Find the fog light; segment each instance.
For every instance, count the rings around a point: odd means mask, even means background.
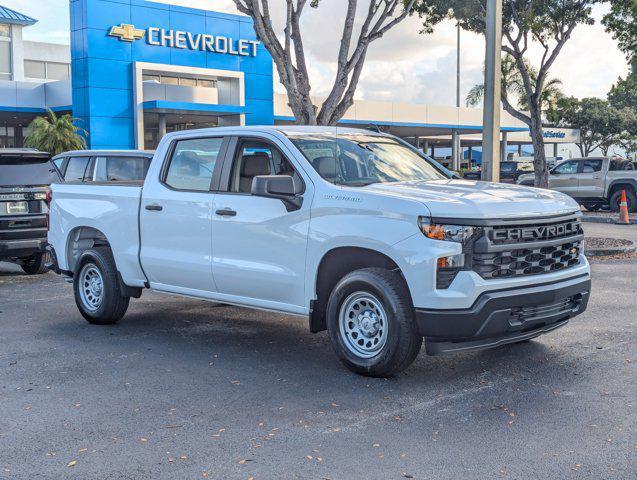
[[[457,255],[442,257],[438,258],[437,262],[436,277],[436,289],[447,289],[452,283],[459,271],[463,269],[465,262],[465,257],[462,253]]]

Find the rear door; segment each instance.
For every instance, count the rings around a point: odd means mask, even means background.
[[[218,182],[223,157],[228,140],[220,135],[202,138],[187,138],[173,140],[159,174],[159,178],[148,178],[145,182],[142,195],[140,213],[140,258],[143,269],[153,288],[170,292],[205,296],[216,289],[211,270],[212,242],[212,210],[215,186]]]
[[[573,196],[583,198],[602,198],[604,195],[604,179],[605,175],[603,171],[604,165],[604,159],[600,158],[590,158],[579,161],[581,162],[580,169],[577,175],[578,179],[578,190],[576,195]]]

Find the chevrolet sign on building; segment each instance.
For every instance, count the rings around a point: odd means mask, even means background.
[[[109,35],[116,37],[123,41],[131,42],[145,37],[148,45],[170,47],[182,49],[198,50],[216,53],[245,56],[256,56],[259,42],[255,40],[243,39],[235,40],[229,37],[181,31],[156,27],[150,27],[145,30],[140,30],[129,24],[122,24],[111,27]]]

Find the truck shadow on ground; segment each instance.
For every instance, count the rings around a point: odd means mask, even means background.
[[[570,373],[570,365],[580,360],[568,346],[548,347],[541,339],[523,344],[503,346],[495,349],[442,356],[427,356],[424,345],[417,360],[403,373],[388,379],[367,378],[349,372],[338,360],[333,352],[326,332],[315,334],[308,333],[307,319],[187,299],[131,303],[132,308],[119,324],[112,326],[96,326],[87,324],[76,311],[47,327],[49,334],[73,338],[80,342],[88,342],[104,356],[128,355],[134,352],[147,356],[161,354],[158,363],[179,364],[186,371],[212,363],[218,379],[229,378],[245,372],[255,387],[286,383],[288,387],[303,384],[305,388],[332,391],[352,390],[364,387],[382,393],[385,388],[398,389],[412,388],[429,394],[457,389],[476,388],[495,382],[529,381],[542,383],[558,369]],[[566,374],[560,381],[568,384],[574,377]],[[559,388],[570,388],[563,384]]]

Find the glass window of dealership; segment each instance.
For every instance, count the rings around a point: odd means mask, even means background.
[[[38,20],[2,6],[0,1],[0,147],[21,146],[30,121],[48,108],[60,113],[71,113],[88,133],[87,143],[92,148],[155,148],[164,133],[185,129],[235,125],[265,125],[293,123],[294,119],[284,95],[274,93],[272,58],[258,40],[249,17],[141,0],[70,0],[70,46],[23,40],[23,31]],[[450,145],[452,132],[460,134],[464,147],[480,146],[482,110],[442,106],[357,100],[341,121],[342,125],[369,128],[370,124],[401,137],[433,154]],[[502,137],[513,144],[530,143],[527,127],[503,111]],[[555,128],[546,139],[556,144],[573,142],[580,132]]]

